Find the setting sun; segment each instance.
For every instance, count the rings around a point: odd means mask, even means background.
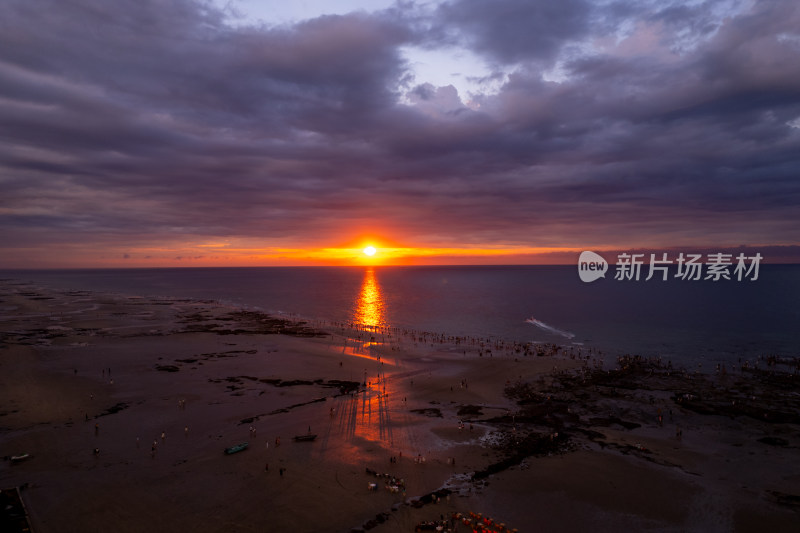
[[[375,247],[371,246],[368,246],[363,249],[363,253],[368,256],[374,256],[376,252],[377,251]]]

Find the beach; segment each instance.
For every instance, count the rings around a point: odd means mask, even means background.
[[[477,521],[494,530],[554,531],[797,531],[800,527],[800,409],[797,360],[772,360],[704,373],[632,357],[611,368],[585,349],[544,346],[533,349],[406,330],[360,328],[351,324],[303,323],[207,301],[54,290],[8,280],[0,282],[0,457],[30,456],[0,463],[0,489],[18,488],[35,532],[167,531],[228,532],[271,531],[408,531],[433,520],[455,531],[472,531]],[[247,442],[247,449],[226,455],[225,449]]]

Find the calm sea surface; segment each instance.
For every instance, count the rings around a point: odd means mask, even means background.
[[[631,353],[669,358],[682,365],[708,365],[766,354],[800,356],[800,265],[762,265],[758,281],[686,281],[682,280],[616,281],[612,275],[592,283],[582,283],[574,266],[343,267],[134,269],[19,271],[0,271],[1,278],[35,282],[45,287],[118,293],[132,295],[212,299],[235,305],[310,318],[388,325],[447,334],[503,338],[507,340],[579,344],[596,347],[611,355]]]

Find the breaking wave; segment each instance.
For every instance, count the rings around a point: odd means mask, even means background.
[[[550,333],[564,337],[568,339],[572,339],[576,336],[573,333],[556,328],[545,323],[532,317],[525,320],[525,322],[529,323],[538,327]]]

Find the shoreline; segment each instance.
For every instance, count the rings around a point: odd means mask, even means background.
[[[292,529],[296,531],[410,531],[423,522],[480,512],[521,531],[643,530],[791,530],[800,523],[799,407],[790,392],[797,388],[796,373],[740,370],[722,375],[685,374],[645,362],[630,361],[629,370],[609,371],[584,357],[523,355],[513,348],[479,356],[455,340],[399,331],[372,341],[351,328],[315,337],[316,324],[302,325],[205,301],[135,298],[78,291],[56,291],[5,282],[0,285],[0,330],[4,339],[0,351],[0,456],[29,452],[33,457],[19,464],[0,463],[0,488],[26,486],[22,493],[36,531],[136,531],[192,528],[197,531],[252,531]],[[404,491],[384,489],[366,469],[403,480]],[[223,449],[247,440],[246,451],[225,457]],[[314,442],[293,442],[292,436],[316,433]],[[436,493],[439,503],[424,502]],[[739,407],[723,407],[733,399]]]
[[[4,278],[15,277],[46,286],[145,296],[148,300],[162,298],[213,299],[223,305],[253,310],[294,321],[321,322],[326,329],[332,322],[364,321],[362,312],[378,313],[365,321],[453,335],[474,336],[524,343],[541,342],[601,351],[607,356],[606,363],[614,366],[617,357],[632,354],[661,357],[691,369],[711,373],[719,362],[730,366],[748,359],[753,365],[764,355],[798,356],[798,339],[792,320],[791,294],[784,287],[796,277],[797,265],[791,270],[777,271],[757,285],[733,285],[737,305],[727,305],[728,297],[719,298],[717,283],[685,284],[607,284],[587,286],[575,278],[574,270],[540,271],[532,266],[522,269],[490,270],[481,285],[485,290],[472,294],[470,270],[452,266],[452,272],[417,272],[410,277],[396,275],[394,267],[376,269],[372,278],[363,267],[347,268],[347,275],[335,269],[322,276],[300,269],[282,269],[280,275],[253,269],[157,269],[151,272],[100,269],[92,273],[79,271],[27,272],[6,272]],[[363,288],[371,285],[381,292],[375,306],[366,305]],[[424,306],[427,298],[447,295],[436,306],[436,313],[427,313]],[[435,291],[419,299],[413,292],[424,286]],[[622,301],[605,309],[615,292]],[[648,307],[650,302],[671,302],[665,306]],[[554,282],[560,290],[552,292],[545,287]]]

